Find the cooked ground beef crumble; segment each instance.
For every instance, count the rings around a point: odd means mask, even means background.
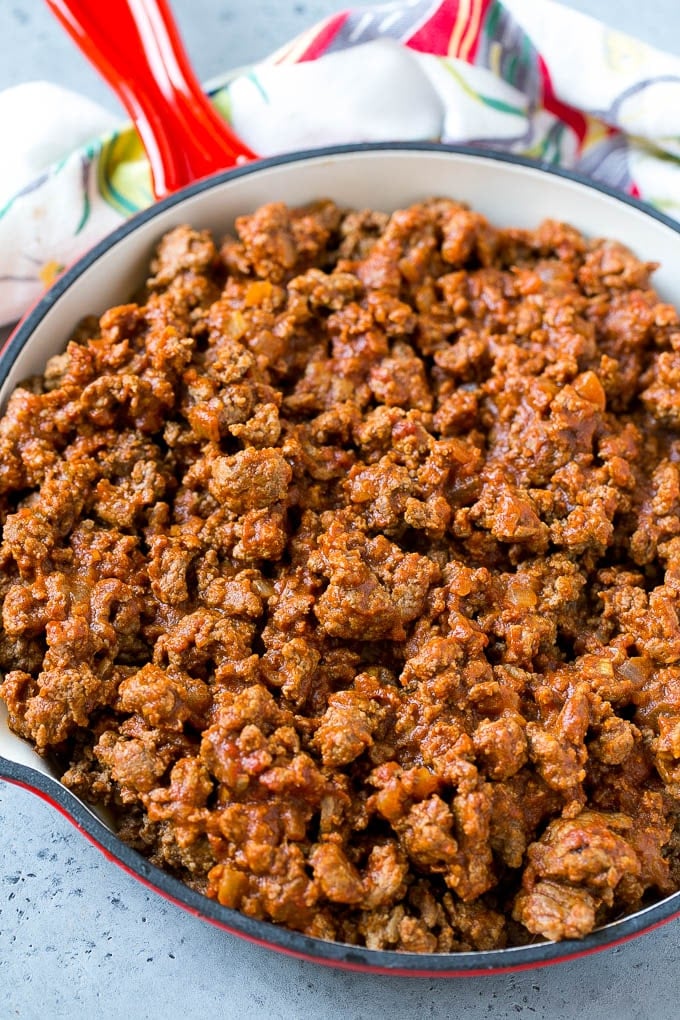
[[[0,426],[0,508],[2,512],[0,665],[11,728],[61,765],[64,783],[80,796],[113,809],[121,837],[157,864],[223,904],[315,936],[384,949],[449,952],[576,936],[680,888],[680,320],[649,286],[651,267],[614,241],[588,240],[567,225],[546,221],[535,231],[492,228],[482,216],[450,200],[431,200],[392,214],[343,211],[327,200],[297,210],[273,203],[237,220],[236,235],[217,248],[209,234],[180,226],[161,240],[142,298],[85,323],[44,374],[15,390]]]

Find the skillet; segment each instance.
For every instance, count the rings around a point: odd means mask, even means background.
[[[158,202],[101,242],[63,275],[14,332],[0,354],[0,402],[26,376],[41,370],[48,358],[62,349],[74,323],[86,312],[96,313],[124,300],[136,287],[155,242],[171,227],[187,222],[222,233],[230,228],[236,216],[274,199],[297,205],[327,194],[341,204],[390,210],[436,193],[467,202],[497,225],[532,227],[545,217],[564,219],[586,233],[623,238],[640,258],[662,262],[654,282],[662,297],[680,306],[680,281],[673,269],[680,260],[680,230],[673,221],[636,201],[573,174],[487,151],[425,143],[340,146],[260,160],[227,130],[204,99],[185,54],[165,0],[114,2],[96,6],[74,0],[49,0],[54,9],[115,86],[138,125],[149,154]],[[680,915],[680,892],[593,932],[581,941],[547,942],[501,950],[446,954],[395,953],[317,940],[238,913],[200,895],[144,859],[119,839],[109,819],[86,806],[61,784],[51,764],[7,729],[5,707],[0,705],[0,776],[45,798],[117,864],[152,889],[210,923],[273,949],[335,967],[404,975],[457,976],[526,969],[580,956],[621,943]],[[101,19],[116,18],[116,33],[112,34]]]

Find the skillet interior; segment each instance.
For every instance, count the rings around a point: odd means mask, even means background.
[[[680,307],[680,283],[673,271],[680,255],[680,230],[672,221],[636,203],[571,175],[493,154],[433,145],[389,145],[343,147],[268,160],[202,181],[147,210],[105,240],[66,273],[30,313],[6,345],[0,361],[0,400],[4,401],[19,380],[41,369],[48,357],[60,351],[74,323],[85,313],[96,313],[126,299],[134,289],[156,240],[171,227],[184,222],[223,233],[237,216],[273,199],[296,205],[326,195],[343,204],[388,210],[436,194],[466,201],[497,225],[532,227],[545,217],[564,219],[591,236],[610,236],[623,240],[642,258],[662,263],[654,283],[661,296]],[[450,955],[384,952],[319,941],[236,913],[195,893],[122,844],[105,820],[77,800],[55,777],[48,763],[7,729],[3,714],[0,719],[0,774],[46,797],[112,858],[143,881],[196,914],[254,941],[335,966],[413,974],[457,975],[536,966],[609,946],[659,924],[680,912],[680,893],[593,933],[580,942],[544,943],[511,949]]]

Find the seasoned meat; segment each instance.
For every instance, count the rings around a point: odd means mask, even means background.
[[[435,198],[393,213],[342,210],[326,199],[296,210],[274,202],[236,220],[234,236],[216,240],[207,232],[179,226],[159,242],[141,298],[88,321],[39,377],[16,389],[0,422],[0,669],[11,728],[52,759],[73,791],[114,811],[121,836],[161,867],[228,907],[322,938],[399,951],[450,952],[499,948],[534,937],[575,938],[680,887],[680,320],[649,285],[652,269],[615,241],[589,240],[567,225],[549,220],[534,230],[499,230],[460,203]]]

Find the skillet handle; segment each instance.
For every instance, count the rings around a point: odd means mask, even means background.
[[[255,154],[233,133],[205,96],[184,49],[167,0],[46,0],[48,5],[85,55],[114,89],[136,126],[150,162],[155,196],[160,198],[212,173],[255,158]]]

